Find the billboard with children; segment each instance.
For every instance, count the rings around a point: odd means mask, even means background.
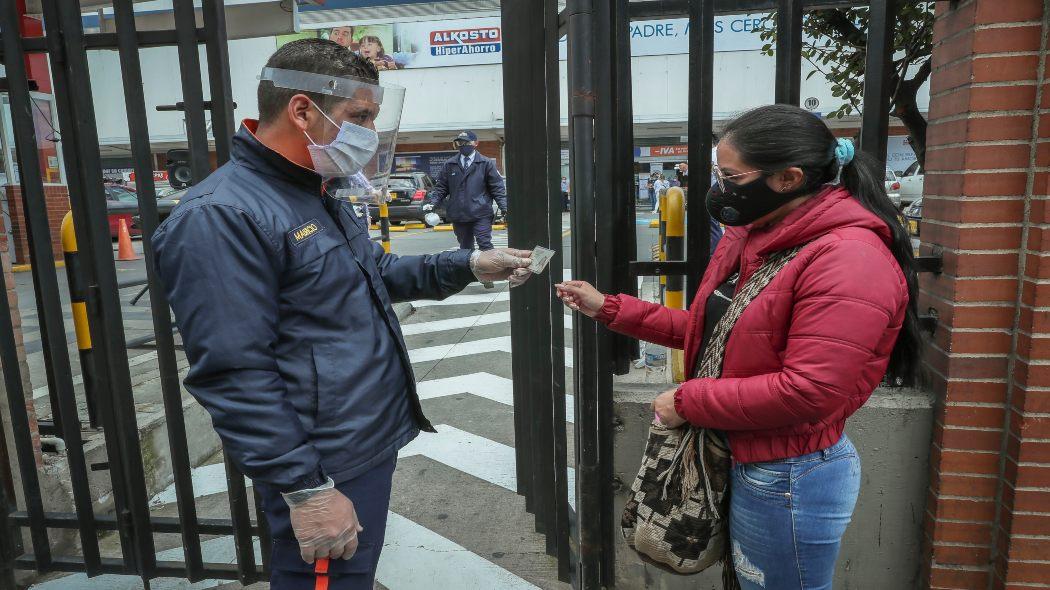
[[[362,25],[329,23],[320,28],[304,30],[297,34],[278,37],[278,46],[295,39],[307,37],[329,39],[371,60],[379,70],[386,70],[500,63],[502,58],[502,36],[499,17]]]

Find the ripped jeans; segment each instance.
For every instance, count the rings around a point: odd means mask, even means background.
[[[844,434],[839,442],[822,451],[778,461],[733,465],[730,524],[734,563],[743,590],[830,590],[841,540],[854,510],[860,487],[860,461],[852,442]]]

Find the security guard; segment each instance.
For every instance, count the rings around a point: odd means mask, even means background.
[[[505,183],[494,162],[477,151],[478,141],[476,134],[471,131],[463,131],[452,142],[460,153],[446,161],[436,181],[436,186],[429,196],[423,211],[430,211],[447,198],[446,219],[452,222],[454,231],[461,248],[472,249],[476,240],[478,249],[483,251],[493,249],[491,236],[493,217],[492,202],[496,203],[504,217],[508,212]]]
[[[271,587],[277,590],[314,589],[313,562],[328,557],[331,590],[371,589],[383,541],[392,477],[398,450],[423,431],[435,431],[421,411],[407,349],[391,302],[453,295],[475,280],[527,279],[528,253],[515,250],[457,251],[425,256],[394,257],[370,240],[367,226],[354,207],[382,197],[390,170],[405,89],[379,84],[376,67],[343,47],[328,40],[308,39],[285,44],[269,59],[258,88],[259,121],[246,120],[234,138],[232,160],[192,189],[154,235],[157,271],[171,302],[191,367],[184,384],[210,413],[227,455],[255,484],[273,535]]]

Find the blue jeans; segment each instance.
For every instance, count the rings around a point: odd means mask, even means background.
[[[354,479],[337,484],[337,488],[353,501],[360,524],[364,529],[359,535],[359,548],[350,560],[331,560],[329,567],[329,590],[372,590],[380,554],[383,548],[393,473],[397,462],[394,456]],[[314,566],[303,561],[290,523],[288,506],[280,493],[258,483],[254,490],[261,495],[264,512],[270,527],[272,541],[270,590],[314,590],[316,586]]]
[[[853,513],[860,487],[860,461],[853,444],[844,434],[839,442],[824,450],[802,456],[769,462],[734,464],[731,482],[730,526],[734,564],[743,590],[767,589],[772,590],[830,590],[841,540]]]

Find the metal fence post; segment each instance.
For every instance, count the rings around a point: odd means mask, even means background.
[[[386,195],[384,196],[382,201],[379,205],[379,211],[381,238],[381,243],[383,248],[386,253],[391,253],[390,229],[389,208]]]

